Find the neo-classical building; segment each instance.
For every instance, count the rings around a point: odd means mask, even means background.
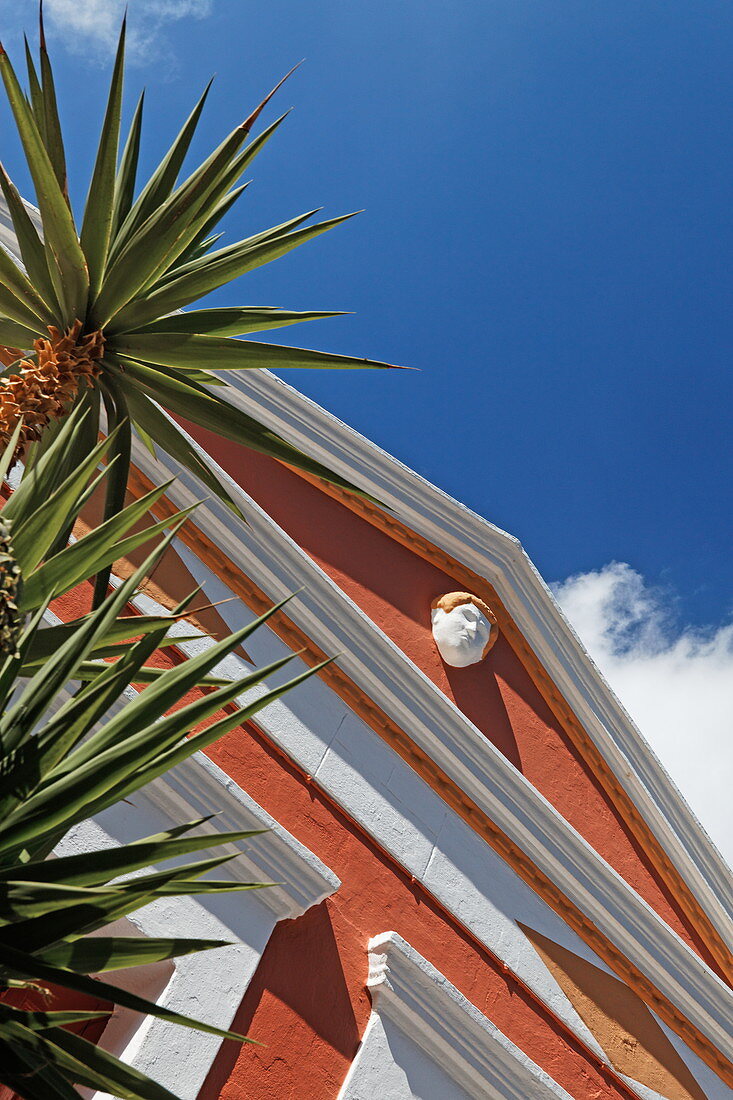
[[[519,543],[450,498],[272,375],[250,372],[232,382],[229,398],[382,504],[352,496],[196,429],[192,436],[213,459],[249,522],[245,525],[211,497],[200,506],[137,601],[140,611],[173,605],[197,584],[215,605],[178,626],[183,654],[250,620],[290,592],[297,596],[221,667],[234,677],[290,651],[299,653],[288,674],[339,653],[338,661],[127,803],[74,830],[62,845],[69,852],[134,839],[217,810],[219,828],[268,830],[245,844],[228,871],[235,879],[278,883],[265,891],[159,901],[130,918],[140,935],[197,935],[234,941],[233,946],[135,972],[146,993],[187,1014],[246,1032],[261,1045],[221,1044],[216,1038],[122,1012],[114,1015],[98,1039],[187,1100],[554,1100],[720,1100],[733,1096],[731,874],[660,764],[594,666]],[[171,511],[207,496],[191,475],[140,447],[135,451],[134,492],[177,476],[166,498]]]
[[[249,521],[245,526],[215,500],[204,501],[140,599],[140,610],[172,605],[197,583],[218,607],[179,629],[219,633],[238,627],[290,592],[299,594],[225,665],[232,676],[293,650],[302,668],[339,653],[338,661],[134,800],[69,836],[70,849],[130,839],[218,809],[221,828],[267,827],[268,833],[247,844],[231,875],[280,884],[272,889],[212,899],[168,899],[132,917],[141,934],[197,934],[235,940],[234,946],[150,969],[149,990],[171,1005],[225,1027],[233,1024],[263,1045],[238,1047],[161,1022],[116,1016],[100,1039],[189,1100],[461,1100],[468,1098],[721,1100],[732,1095],[731,874],[644,740],[599,674],[518,542],[463,507],[272,375],[252,371],[233,382],[229,398],[383,504],[351,496],[196,429],[195,440],[214,460]],[[135,491],[176,474],[169,506],[182,507],[203,495],[191,475],[140,447],[135,456]]]

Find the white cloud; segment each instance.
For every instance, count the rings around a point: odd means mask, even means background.
[[[685,797],[694,812],[729,863],[733,864],[733,817],[731,787],[733,776],[733,623],[706,631],[677,627],[664,591],[647,585],[641,575],[625,563],[612,563],[595,572],[580,574],[554,586],[555,595],[587,649]]]
[[[165,44],[160,33],[167,24],[186,18],[202,19],[211,14],[213,0],[128,0],[69,0],[44,0],[44,16],[48,34],[61,40],[68,49],[93,61],[96,57],[105,64],[115,49],[124,12],[128,8],[127,54],[132,63],[144,63],[165,54]],[[4,25],[4,32],[25,29],[30,36],[35,33],[37,18],[37,3],[20,3],[16,0],[2,0],[0,7]]]

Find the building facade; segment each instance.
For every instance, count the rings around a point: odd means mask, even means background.
[[[195,935],[232,940],[233,946],[145,969],[145,992],[181,1011],[248,1034],[261,1045],[236,1045],[124,1012],[113,1016],[99,1040],[188,1100],[461,1100],[471,1098],[715,1100],[733,1096],[731,880],[728,868],[588,657],[519,542],[469,511],[273,376],[253,371],[232,384],[230,399],[362,489],[366,497],[352,496],[193,428],[192,437],[215,461],[248,520],[244,525],[214,499],[204,500],[136,602],[140,612],[173,605],[197,584],[215,606],[180,624],[182,655],[243,624],[292,592],[294,598],[221,667],[227,676],[296,652],[287,675],[339,655],[310,680],[121,807],[77,828],[64,842],[66,852],[119,843],[216,810],[218,828],[266,828],[231,865],[231,877],[279,885],[228,897],[165,899],[130,917],[140,935]],[[166,499],[171,512],[204,495],[191,475],[140,447],[135,454],[134,492],[176,475]]]

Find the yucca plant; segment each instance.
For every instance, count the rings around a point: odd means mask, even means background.
[[[148,512],[163,495],[170,483],[158,486],[76,540],[69,542],[69,532],[82,507],[113,473],[116,457],[99,471],[99,465],[111,453],[119,427],[91,448],[81,464],[74,461],[79,436],[88,431],[89,410],[81,403],[73,409],[34,466],[26,471],[19,485],[0,508],[0,656],[17,652],[19,634],[28,616],[49,606],[53,601],[133,552],[189,515],[191,507],[160,523],[150,522],[139,531],[132,528],[148,519]],[[122,655],[115,645],[147,630],[147,619],[134,615],[116,620],[85,662],[76,671],[77,678],[85,681],[99,672],[99,661]],[[40,669],[57,648],[81,623],[79,619],[36,631],[24,651],[18,674],[25,677]],[[0,467],[0,485],[7,474],[23,428],[20,423],[8,443]],[[147,682],[161,675],[160,668],[144,666],[137,673],[137,682]],[[160,626],[160,619],[151,617],[151,630]],[[207,676],[203,684],[222,683]]]
[[[201,877],[233,858],[230,854],[211,856],[164,870],[149,869],[157,863],[245,840],[252,832],[211,833],[208,818],[174,826],[168,831],[127,845],[72,857],[46,858],[70,827],[123,799],[246,720],[316,669],[243,705],[236,702],[288,663],[288,657],[233,682],[211,676],[211,670],[277,609],[179,665],[162,669],[145,664],[154,652],[181,639],[170,637],[171,626],[187,611],[188,600],[171,615],[124,615],[125,607],[171,541],[187,513],[130,533],[165,486],[68,544],[67,530],[89,497],[113,471],[115,459],[99,472],[99,462],[115,449],[114,435],[93,446],[83,464],[74,465],[75,442],[87,426],[89,410],[79,405],[0,509],[0,892],[0,1082],[28,1100],[77,1097],[76,1085],[88,1086],[130,1100],[175,1100],[173,1093],[67,1028],[105,1013],[54,1009],[48,987],[59,987],[227,1038],[244,1038],[169,1011],[97,976],[104,973],[227,945],[218,940],[147,939],[89,935],[161,896],[254,889],[262,886]],[[96,609],[71,622],[49,622],[49,603],[121,556],[156,538],[160,540],[134,574],[107,595]],[[0,485],[6,475],[23,430],[18,424],[0,462]],[[191,702],[170,713],[189,692],[204,685]],[[148,685],[130,699],[130,684]],[[37,1003],[17,1007],[19,994]]]
[[[163,409],[242,444],[352,489],[350,485],[216,393],[223,372],[264,367],[353,368],[390,366],[368,360],[233,338],[336,314],[329,312],[297,312],[265,307],[183,309],[198,299],[344,222],[351,214],[306,226],[314,210],[222,248],[215,228],[246,189],[240,179],[283,121],[284,114],[251,140],[252,127],[277,88],[180,183],[179,176],[208,94],[208,86],[158,167],[141,187],[136,184],[144,103],[141,95],[120,155],[125,30],[122,26],[99,146],[79,230],[71,209],[54,80],[41,22],[40,63],[37,67],[26,43],[28,90],[26,94],[7,55],[0,45],[0,70],[36,193],[42,233],[4,169],[0,168],[0,181],[17,237],[22,266],[0,248],[0,358],[4,375],[0,392],[0,442],[24,418],[20,446],[39,442],[48,428],[78,400],[79,384],[97,407],[102,400],[110,427],[129,422],[150,447],[162,446],[235,509],[224,488]],[[107,516],[124,500],[130,445],[129,430],[122,430],[114,443],[120,460],[108,482]]]

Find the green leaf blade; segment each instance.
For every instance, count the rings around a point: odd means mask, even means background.
[[[146,92],[142,91],[135,110],[121,160],[115,184],[115,201],[114,205],[112,241],[116,239],[119,228],[131,209],[133,201],[139,159],[144,99]]]
[[[198,262],[188,273],[180,274],[162,287],[127,305],[115,318],[112,328],[115,333],[140,327],[186,305],[241,276],[284,255],[354,216],[350,214],[328,220],[309,227],[254,243],[250,240],[228,248],[205,258],[205,263]]]
[[[170,314],[146,325],[136,331],[142,333],[188,333],[198,335],[233,337],[253,332],[270,330],[311,321],[346,315],[340,311],[314,311],[300,312],[284,310],[274,307],[221,307],[223,308],[202,309]]]
[[[49,262],[56,292],[64,309],[64,322],[70,324],[78,317],[84,317],[89,287],[86,261],[80,246],[73,219],[30,108],[25,98],[7,54],[0,48],[0,71],[32,177],[43,222],[46,248],[50,251],[53,262]]]
[[[86,204],[80,239],[81,246],[88,264],[91,297],[95,297],[99,290],[104,273],[111,239],[115,213],[115,200],[116,170],[122,103],[126,21],[125,17],[121,28],[107,105],[102,127],[96,160]]]
[[[267,343],[191,334],[151,333],[120,336],[115,339],[114,346],[118,354],[155,365],[174,368],[200,367],[213,370],[276,369],[297,368],[320,369],[400,369],[388,363]]]

